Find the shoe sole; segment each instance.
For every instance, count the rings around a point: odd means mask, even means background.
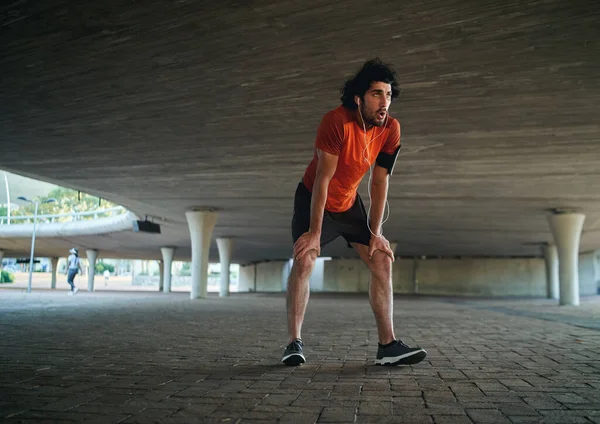
[[[419,350],[408,354],[395,357],[388,357],[380,359],[376,359],[375,362],[376,365],[390,366],[403,365],[409,365],[416,364],[424,360],[427,354],[425,350]]]
[[[297,366],[303,363],[305,363],[305,359],[303,355],[297,354],[293,354],[283,357],[282,361],[285,365],[292,366]]]

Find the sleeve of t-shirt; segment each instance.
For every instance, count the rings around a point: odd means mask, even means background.
[[[399,121],[394,120],[390,126],[390,131],[387,139],[382,148],[381,152],[388,154],[394,154],[401,144],[400,141],[401,133]]]
[[[344,131],[343,118],[337,113],[331,111],[324,116],[318,128],[315,146],[317,148],[328,153],[338,156],[341,152],[344,141]]]

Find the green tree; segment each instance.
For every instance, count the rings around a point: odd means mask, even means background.
[[[183,262],[180,272],[179,276],[191,276],[191,263],[189,262]]]
[[[1,271],[0,272],[0,283],[10,283],[14,282],[14,274],[3,270]]]
[[[102,261],[98,261],[95,266],[96,272],[101,274],[102,272],[103,274],[104,270],[108,270],[109,272],[114,273],[114,265],[107,263],[106,263]]]
[[[71,189],[59,187],[47,193],[49,194],[39,198],[40,204],[38,210],[38,215],[47,214],[68,214],[76,212],[85,212],[116,207],[117,205],[104,199]],[[33,216],[35,207],[32,203],[27,203],[19,208],[18,212],[13,214],[23,216]],[[54,198],[57,201],[50,203],[40,203],[50,198]],[[63,217],[58,221],[65,221],[70,220],[70,217]],[[93,215],[82,218],[85,219],[94,219]]]

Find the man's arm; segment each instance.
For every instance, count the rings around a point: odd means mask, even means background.
[[[323,217],[327,196],[329,184],[337,168],[338,156],[321,150],[317,148],[317,166],[316,175],[311,197],[311,209],[309,230],[298,239],[294,245],[294,258],[299,259],[310,250],[316,250],[318,256],[320,253],[320,238],[322,230]]]
[[[391,249],[388,240],[382,235],[382,220],[387,199],[388,185],[388,169],[381,166],[374,166],[373,176],[371,184],[371,204],[370,227],[373,234],[369,243],[369,256],[371,259],[377,250],[389,256],[394,262],[394,253]]]
[[[317,156],[318,160],[315,180],[312,193],[311,202],[311,211],[309,232],[321,234],[324,211],[326,202],[329,184],[337,168],[338,156],[317,149]]]
[[[371,188],[371,204],[370,227],[373,233],[378,236],[382,234],[382,228],[381,230],[382,223],[388,191],[388,170],[380,166],[374,166]]]

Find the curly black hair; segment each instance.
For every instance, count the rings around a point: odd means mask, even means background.
[[[340,91],[342,95],[341,100],[344,107],[351,110],[358,109],[354,99],[358,95],[361,99],[370,87],[372,82],[383,82],[391,85],[392,93],[392,100],[397,98],[400,94],[400,88],[396,80],[396,72],[388,65],[382,62],[379,58],[375,58],[366,62],[355,76],[351,79],[345,82],[344,86]]]

